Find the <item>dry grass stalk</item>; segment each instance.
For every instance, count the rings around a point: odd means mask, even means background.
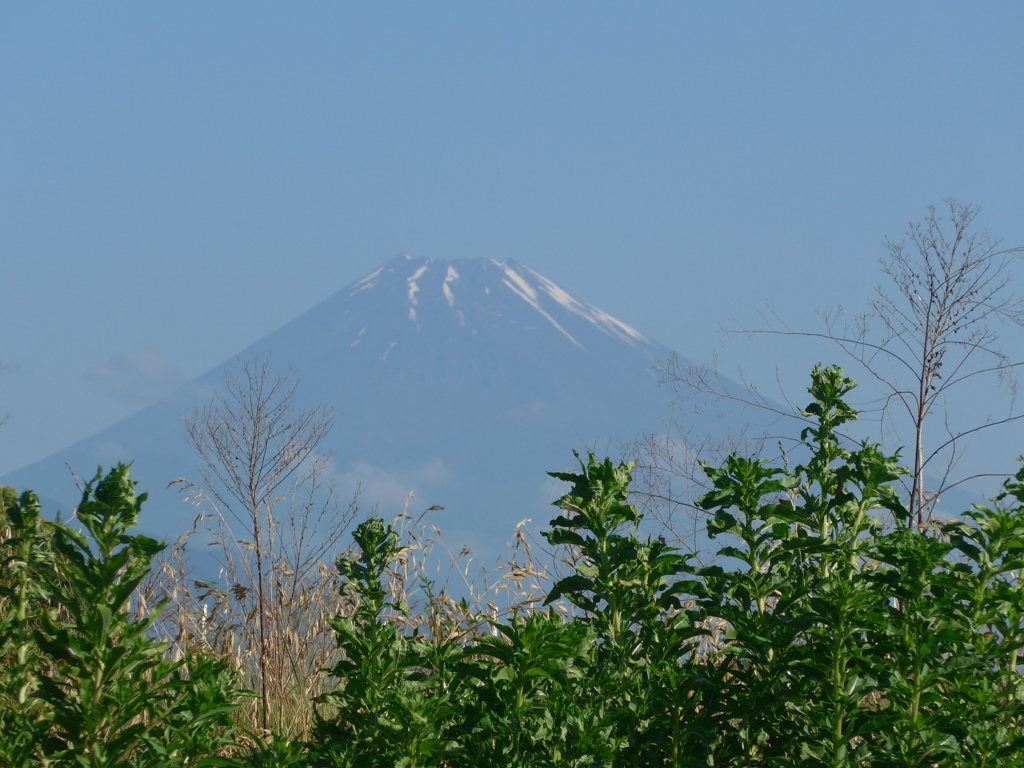
[[[416,631],[436,643],[455,642],[461,644],[490,629],[487,621],[533,610],[543,602],[549,578],[547,566],[537,563],[524,521],[516,528],[507,553],[489,573],[466,547],[454,553],[444,541],[440,529],[426,519],[426,512],[415,518],[408,513],[408,504],[393,522],[402,537],[402,547],[386,584],[393,602],[409,609],[386,616],[406,632]],[[169,601],[154,630],[169,645],[171,654],[179,656],[187,649],[200,649],[229,661],[239,673],[243,685],[253,691],[260,685],[260,639],[256,623],[255,560],[252,545],[234,536],[227,518],[207,503],[207,510],[197,518],[197,527],[168,547],[141,591],[137,602],[140,611],[163,600]],[[306,737],[313,722],[312,701],[334,686],[323,671],[334,665],[338,653],[333,630],[327,624],[328,617],[352,614],[357,607],[339,594],[340,582],[332,563],[334,554],[351,557],[352,551],[325,554],[313,564],[295,556],[294,550],[272,559],[264,575],[266,589],[266,676],[270,705],[267,719],[272,729],[290,739]],[[217,578],[200,578],[193,554],[198,547],[213,552],[218,564]],[[258,700],[252,699],[239,712],[240,724],[255,734],[263,732]],[[355,512],[354,505],[344,519],[345,526]]]

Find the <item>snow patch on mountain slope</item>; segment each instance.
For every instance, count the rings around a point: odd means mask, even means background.
[[[491,289],[498,283],[492,279],[496,276],[517,297],[525,302],[564,337],[580,349],[586,349],[585,338],[575,326],[568,324],[562,311],[583,320],[607,336],[628,344],[637,349],[656,347],[655,343],[634,328],[591,305],[577,299],[543,276],[518,262],[484,259],[476,263],[491,265],[499,270],[496,275],[492,272],[491,285],[481,285],[483,296],[491,296]],[[404,280],[403,289],[407,299],[405,310],[408,321],[419,324],[418,312],[422,304],[423,279],[431,267],[444,267],[444,277],[441,283],[441,295],[460,326],[465,327],[467,320],[462,311],[456,308],[455,286],[463,283],[459,268],[476,269],[470,261],[457,267],[443,260],[414,260],[404,255],[398,259],[373,271],[351,286],[348,292],[348,297],[392,279]],[[496,307],[488,305],[488,309],[480,309],[486,313],[501,316]]]
[[[417,322],[417,316],[415,306],[419,303],[416,294],[421,290],[417,281],[426,273],[429,265],[423,265],[416,270],[407,280],[408,290],[408,301],[410,305],[408,312],[408,319],[413,322]]]
[[[420,290],[419,286],[417,282],[426,272],[428,268],[428,265],[423,265],[416,270],[407,280],[408,288],[408,300],[410,304],[416,305],[418,301],[415,294]]]
[[[443,285],[443,293],[447,302],[450,307],[454,306],[454,296],[451,288],[451,284],[458,280],[459,276],[454,267],[448,265],[447,273]]]
[[[607,334],[612,335],[635,347],[639,344],[652,345],[651,341],[637,330],[596,308],[592,306],[579,301],[546,278],[526,267],[522,267],[533,276],[543,291],[566,310],[583,318],[594,325]]]
[[[374,287],[377,283],[377,279],[384,270],[384,266],[383,265],[352,285],[353,290],[349,291],[348,298],[350,298],[360,291]]]
[[[585,349],[580,343],[540,306],[536,291],[512,268],[503,262],[495,262],[502,269],[506,276],[503,283],[538,312],[577,347]]]

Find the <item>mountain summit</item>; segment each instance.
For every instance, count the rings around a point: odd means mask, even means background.
[[[595,328],[604,335],[633,347],[653,350],[658,347],[639,332],[598,309],[573,297],[546,278],[515,261],[497,261],[492,259],[443,261],[402,256],[382,266],[335,296],[325,306],[341,301],[358,311],[369,302],[395,302],[389,315],[392,319],[406,319],[417,332],[422,328],[421,320],[429,325],[468,328],[470,335],[508,322],[534,330],[539,326],[549,326],[575,347],[584,350],[588,349],[572,332],[593,342]]]
[[[377,387],[394,383],[404,388],[410,375],[418,385],[437,383],[479,386],[482,393],[507,389],[534,377],[536,362],[548,359],[563,370],[605,354],[647,363],[669,351],[646,338],[643,334],[596,308],[578,300],[529,268],[512,261],[412,259],[404,256],[391,261],[332,296],[306,314],[253,345],[245,354],[269,348],[277,355],[286,352],[305,377],[326,366],[358,364],[364,376],[348,382],[357,386],[361,382]],[[522,399],[510,392],[511,403]]]
[[[659,387],[653,364],[671,352],[627,324],[574,297],[543,276],[515,261],[414,259],[404,256],[391,260],[238,354],[239,358],[270,353],[275,368],[295,371],[300,408],[320,402],[336,410],[336,421],[326,447],[335,451],[334,473],[342,488],[362,484],[364,505],[378,505],[385,517],[400,511],[411,491],[415,494],[408,511],[444,506],[433,518],[453,544],[500,546],[521,519],[546,520],[557,489],[545,472],[571,467],[571,451],[589,446],[613,451],[617,442],[660,428],[668,415],[670,393]],[[198,479],[198,467],[184,437],[179,416],[205,404],[211,391],[238,364],[235,358],[214,369],[172,397],[148,407],[100,433],[3,479],[5,483],[36,490],[69,508],[77,498],[64,461],[83,476],[119,460],[134,460],[133,474],[154,494],[141,526],[152,534],[171,537],[185,531],[196,513],[164,488],[179,476]]]

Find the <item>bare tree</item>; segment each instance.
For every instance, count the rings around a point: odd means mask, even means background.
[[[1016,381],[1013,371],[1024,363],[1010,358],[997,346],[998,334],[991,324],[994,320],[1018,327],[1024,325],[1024,302],[1012,295],[1010,265],[1020,248],[1007,248],[973,227],[980,208],[949,199],[942,215],[931,205],[923,222],[910,224],[904,241],[886,240],[888,255],[882,261],[882,270],[889,279],[888,287],[878,287],[869,312],[844,325],[841,311],[821,313],[826,327],[822,333],[772,329],[740,332],[825,339],[834,343],[866,371],[883,390],[880,408],[883,426],[913,446],[913,469],[907,489],[908,507],[919,526],[929,522],[940,494],[979,475],[952,480],[952,472],[960,457],[965,437],[1024,418],[1015,408]],[[678,388],[784,415],[754,390],[732,391],[713,367],[682,368],[672,361],[663,370],[666,380]],[[976,424],[958,425],[951,399],[964,384],[989,375],[1008,390],[1007,410]],[[926,477],[936,478],[936,488],[926,489]],[[941,423],[940,430],[931,430],[935,416]]]
[[[229,590],[241,601],[254,589],[258,638],[257,645],[262,727],[268,726],[268,669],[268,634],[280,630],[282,606],[295,606],[307,576],[322,565],[321,560],[337,543],[345,527],[356,513],[355,499],[344,512],[336,505],[333,485],[325,488],[321,478],[330,455],[318,451],[332,424],[334,415],[322,406],[303,411],[295,407],[296,381],[292,373],[274,376],[267,356],[241,361],[241,376],[225,373],[224,384],[208,406],[183,419],[187,437],[203,463],[201,486],[181,478],[175,484],[210,506],[220,530],[214,532],[224,551],[227,572],[249,579],[249,587],[235,582]],[[229,518],[244,528],[244,539],[232,533]],[[232,553],[229,544],[242,544],[239,551]]]
[[[674,412],[659,433],[648,434],[621,446],[622,454],[635,462],[633,497],[645,512],[645,518],[656,523],[662,535],[699,556],[706,547],[705,513],[697,507],[696,500],[712,489],[701,464],[720,465],[730,453],[758,456],[773,442],[781,443],[791,439],[783,434],[774,434],[774,424],[781,419],[804,419],[794,407],[774,402],[759,391],[758,387],[740,372],[738,380],[731,380],[719,372],[716,359],[709,364],[693,365],[673,353],[665,360],[657,361],[656,368],[664,384],[671,387],[675,393]],[[706,434],[694,429],[689,417],[696,414],[713,415],[730,428],[715,434]],[[754,412],[764,418],[752,420]]]
[[[862,321],[859,333],[851,340],[836,338],[888,391],[891,400],[909,418],[913,428],[913,471],[908,506],[920,525],[930,517],[936,496],[947,488],[958,442],[966,435],[1020,419],[1023,414],[1013,414],[1015,387],[1014,369],[1023,363],[1012,361],[997,345],[998,335],[989,322],[995,320],[1018,326],[1024,325],[1024,303],[1010,293],[1010,260],[1020,249],[1005,249],[987,235],[971,229],[980,209],[951,199],[947,201],[948,219],[942,219],[932,205],[923,223],[910,223],[906,241],[887,241],[888,258],[883,261],[883,271],[891,280],[891,292],[879,287],[871,314]],[[984,375],[993,375],[1010,389],[1010,413],[969,428],[950,428],[947,419],[945,435],[936,441],[926,441],[926,425],[939,408],[946,410],[948,396],[963,383]],[[929,495],[925,488],[925,471],[945,454],[940,487]],[[881,337],[872,342],[871,320],[883,326]]]

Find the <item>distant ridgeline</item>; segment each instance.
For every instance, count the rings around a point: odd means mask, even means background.
[[[322,403],[336,412],[335,425],[322,447],[335,453],[330,472],[342,496],[362,487],[362,505],[389,518],[406,507],[414,517],[435,506],[428,515],[454,547],[464,544],[489,559],[523,519],[532,518],[538,528],[551,517],[550,503],[560,495],[562,487],[545,473],[570,466],[572,448],[617,454],[620,442],[661,430],[670,414],[671,390],[660,385],[654,362],[665,360],[672,351],[608,314],[576,298],[536,272],[514,261],[413,259],[403,256],[388,262],[170,396],[91,437],[5,477],[0,482],[38,491],[46,504],[70,510],[80,496],[67,466],[87,480],[100,467],[132,460],[132,474],[151,495],[139,528],[148,534],[173,539],[191,527],[198,511],[166,486],[180,476],[200,482],[200,465],[186,440],[180,417],[206,405],[226,373],[239,371],[238,360],[269,352],[274,370],[294,372],[298,407]],[[683,416],[695,433],[722,433],[727,426],[713,410]]]

